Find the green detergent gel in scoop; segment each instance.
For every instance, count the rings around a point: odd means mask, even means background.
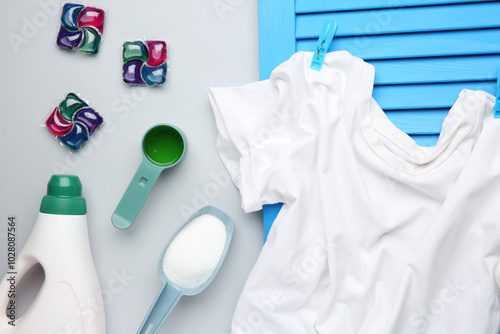
[[[126,229],[131,226],[148,196],[161,172],[166,169],[174,166],[180,162],[184,156],[187,148],[187,143],[183,134],[179,129],[172,125],[166,124],[158,124],[149,129],[144,136],[142,143],[143,160],[112,216],[112,222],[115,227],[119,229]]]
[[[184,139],[181,133],[176,129],[170,126],[161,125],[163,126],[156,126],[149,130],[146,134],[143,141],[143,151],[146,157],[153,163],[162,166],[172,166],[181,159],[184,153]]]

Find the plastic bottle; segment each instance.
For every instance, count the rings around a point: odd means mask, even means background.
[[[15,262],[14,269],[15,275],[10,274],[12,267],[0,283],[0,334],[105,334],[105,311],[93,308],[92,301],[101,300],[101,292],[90,249],[87,226],[87,211],[85,199],[81,196],[82,186],[78,176],[60,175],[53,175],[47,186],[47,194],[42,201],[39,215],[29,238]],[[13,322],[11,316],[11,302],[8,296],[27,271],[36,263],[40,263],[45,273],[44,282],[35,300],[23,316]],[[5,254],[3,249],[0,254]]]

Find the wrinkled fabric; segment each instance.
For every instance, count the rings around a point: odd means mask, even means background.
[[[297,334],[315,333],[366,334],[469,334],[498,334],[500,316],[498,290],[494,279],[500,246],[500,121],[493,118],[494,97],[482,91],[463,90],[443,123],[441,135],[435,147],[420,147],[407,135],[393,125],[373,98],[374,67],[342,50],[328,54],[320,72],[309,69],[313,53],[298,52],[274,70],[269,80],[231,88],[211,88],[209,94],[218,131],[217,148],[221,158],[241,194],[242,206],[246,212],[260,210],[264,204],[285,203],[270,232],[266,243],[243,289],[233,318],[232,333]]]

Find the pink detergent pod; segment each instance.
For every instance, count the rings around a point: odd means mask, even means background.
[[[61,143],[72,150],[78,150],[90,137],[103,122],[103,118],[75,93],[71,92],[66,97],[52,112],[45,122],[47,127]]]
[[[62,116],[59,108],[57,106],[52,113],[46,121],[46,124],[49,129],[57,136],[62,136],[66,135],[71,131],[73,127],[73,123],[66,121]]]

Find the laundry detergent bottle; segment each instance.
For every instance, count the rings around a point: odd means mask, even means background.
[[[105,315],[103,309],[94,307],[102,300],[100,287],[93,261],[89,244],[87,224],[87,211],[85,199],[81,196],[82,186],[78,177],[69,175],[53,175],[47,186],[47,194],[42,201],[39,215],[27,242],[13,264],[9,261],[6,275],[0,283],[0,334],[14,334],[105,334]],[[35,299],[23,316],[17,317],[15,296],[18,292],[16,286],[29,269],[38,263],[44,268],[45,279]],[[2,255],[7,247],[3,246]]]

